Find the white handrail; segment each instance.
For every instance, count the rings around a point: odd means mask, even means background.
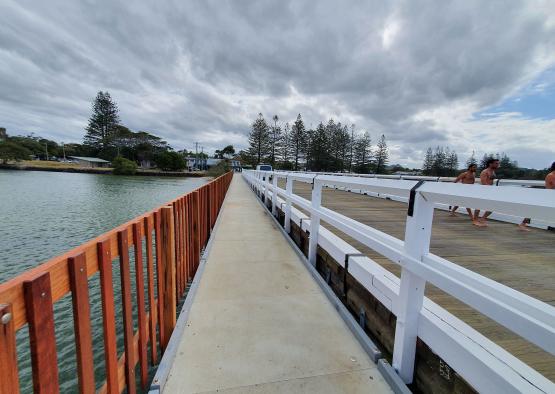
[[[552,191],[535,189],[513,188],[509,194],[506,189],[478,185],[474,186],[410,180],[396,180],[334,175],[251,171],[245,170],[242,174],[252,187],[264,194],[266,199],[272,199],[272,209],[281,195],[286,201],[285,216],[291,218],[291,204],[296,205],[310,213],[309,261],[315,265],[316,246],[321,244],[320,219],[403,267],[399,295],[395,298],[392,310],[397,316],[396,338],[393,363],[399,374],[408,383],[412,380],[416,339],[422,307],[424,283],[429,282],[503,325],[551,354],[555,354],[555,308],[547,304],[432,254],[428,252],[434,203],[460,205],[518,215],[555,222],[555,199]],[[409,198],[412,189],[413,213],[407,219],[405,242],[319,205],[321,190],[324,185],[330,187],[342,187]],[[312,202],[292,193],[292,180],[313,184]],[[277,178],[286,178],[286,189],[278,188]],[[467,380],[472,381],[472,377],[466,376]]]

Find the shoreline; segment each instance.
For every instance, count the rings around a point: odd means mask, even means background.
[[[61,166],[57,167],[51,166],[34,166],[11,164],[0,164],[0,170],[38,171],[49,172],[85,173],[92,174],[113,175],[113,168],[99,168],[77,167]],[[172,177],[192,177],[199,178],[208,176],[206,172],[200,171],[191,172],[171,171],[150,170],[138,169],[135,174],[126,176],[149,176]]]

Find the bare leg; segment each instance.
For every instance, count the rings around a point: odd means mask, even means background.
[[[476,216],[476,218],[485,222],[492,213],[491,211],[486,211],[482,217],[483,218],[479,218],[479,216]]]
[[[457,216],[456,212],[459,207],[458,206],[454,206],[450,211],[450,216]]]
[[[529,232],[531,231],[528,225],[530,222],[530,218],[524,218],[522,222],[518,225],[518,229],[521,231]]]
[[[470,208],[466,208],[471,221],[472,221],[473,225],[474,225],[478,227],[487,227],[487,224],[485,223],[480,222],[473,213],[471,209]],[[479,210],[476,211],[479,212]]]

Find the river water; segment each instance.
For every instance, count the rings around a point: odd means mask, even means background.
[[[0,283],[50,258],[58,255],[176,197],[196,188],[207,182],[207,178],[132,177],[88,174],[0,170]],[[73,321],[70,296],[66,296],[54,305],[61,392],[77,392],[76,368],[73,332]],[[89,285],[95,366],[97,385],[104,379],[102,324],[99,293],[98,273],[91,278]],[[18,331],[18,359],[22,393],[31,392],[32,388],[27,329]],[[116,290],[116,308],[120,310],[119,293],[119,266],[114,263],[114,283]],[[122,333],[121,313],[116,320],[117,332]],[[124,352],[121,335],[118,339],[118,352]]]

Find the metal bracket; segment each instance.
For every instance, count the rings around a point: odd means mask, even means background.
[[[422,180],[416,183],[410,191],[409,197],[408,210],[407,215],[411,217],[413,216],[414,210],[414,206],[416,194],[416,190],[426,182]]]
[[[330,284],[331,278],[331,270],[328,266],[326,273],[326,277],[325,280],[328,285]]]
[[[359,314],[359,324],[363,330],[364,329],[365,329],[366,316],[365,311],[363,308],[361,308]]]
[[[312,178],[311,189],[314,190],[314,183],[315,179],[319,176],[317,175],[316,175]]]

